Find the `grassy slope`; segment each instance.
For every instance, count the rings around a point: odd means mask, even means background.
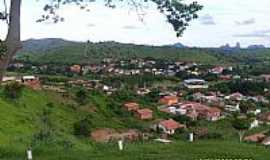
[[[199,141],[193,144],[180,140],[169,145],[150,142],[127,144],[125,152],[118,152],[116,144],[96,144],[89,140],[75,138],[72,134],[72,124],[83,117],[87,112],[92,114],[94,125],[95,128],[104,127],[125,128],[127,122],[138,123],[142,123],[131,118],[125,117],[117,117],[108,107],[108,100],[105,96],[99,95],[90,95],[90,101],[91,105],[95,106],[95,112],[87,111],[88,107],[86,106],[76,110],[72,109],[72,107],[68,107],[63,104],[68,102],[53,93],[47,93],[39,91],[33,91],[26,89],[23,94],[23,97],[17,102],[8,101],[2,98],[0,100],[0,159],[13,160],[22,159],[25,155],[25,150],[30,144],[34,134],[38,132],[42,126],[40,119],[40,115],[45,108],[47,103],[51,102],[55,103],[50,117],[52,120],[55,131],[54,141],[48,144],[37,144],[33,148],[35,158],[41,160],[83,160],[90,159],[105,160],[109,159],[116,160],[124,160],[129,159],[133,160],[144,159],[166,159],[169,157],[172,159],[180,159],[191,160],[206,157],[220,158],[222,156],[242,158],[245,157],[251,157],[257,160],[265,160],[265,157],[270,157],[270,151],[262,147],[250,144],[239,144],[236,137],[232,139],[226,138],[220,141]],[[222,130],[222,127],[228,125],[221,122],[215,124],[211,127],[222,132],[232,132],[232,130]]]

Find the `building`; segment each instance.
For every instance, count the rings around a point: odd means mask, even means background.
[[[82,68],[80,65],[74,65],[70,67],[70,71],[74,73],[80,73]]]
[[[225,99],[236,101],[240,101],[244,100],[245,96],[242,94],[238,92],[234,93],[232,93],[232,94],[225,97]]]
[[[223,67],[219,66],[216,67],[211,69],[210,72],[211,73],[215,74],[219,74],[223,73],[224,69]]]
[[[126,110],[129,111],[137,111],[139,108],[139,104],[134,102],[128,102],[123,105]]]
[[[176,112],[180,114],[180,115],[184,115],[183,114],[189,117],[194,120],[198,119],[199,118],[205,119],[209,121],[216,121],[220,119],[221,115],[221,110],[218,108],[214,107],[210,107],[199,103],[191,102],[186,102],[179,105],[179,108]],[[177,112],[180,111],[181,108],[181,112]],[[182,111],[185,110],[185,112]]]
[[[176,133],[174,132],[178,129],[182,129],[187,127],[186,126],[175,121],[171,119],[167,120],[164,120],[160,122],[159,123],[157,127],[164,133],[170,135],[172,135]]]
[[[270,75],[268,74],[264,74],[259,77],[263,79],[263,81],[268,82],[270,81]]]
[[[266,146],[270,146],[270,137],[265,138],[262,142],[262,144]]]
[[[165,96],[159,100],[159,104],[160,103],[164,105],[168,105],[168,106],[178,103],[178,97],[176,96]]]
[[[146,109],[140,109],[135,112],[135,115],[138,119],[143,120],[149,120],[153,118],[153,111],[149,109],[145,108]]]
[[[207,89],[209,87],[207,82],[205,80],[199,79],[187,79],[189,80],[184,80],[184,86],[189,89]]]
[[[270,124],[270,112],[265,112],[267,113],[263,113],[259,115],[258,120],[262,123]]]
[[[38,77],[32,76],[23,76],[22,79],[22,83],[26,85],[27,86],[31,87],[33,89],[40,89],[41,87],[41,85]]]

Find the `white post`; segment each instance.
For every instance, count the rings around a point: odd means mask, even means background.
[[[33,150],[29,149],[27,151],[27,159],[29,160],[33,160],[32,151]]]
[[[192,142],[194,141],[194,135],[195,134],[191,133],[189,135],[189,141]]]
[[[119,140],[118,143],[119,150],[122,151],[123,149],[123,140]]]

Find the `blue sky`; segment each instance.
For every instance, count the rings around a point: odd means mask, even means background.
[[[205,7],[199,14],[200,18],[192,22],[182,37],[176,38],[171,26],[167,24],[165,18],[152,7],[150,6],[145,15],[142,23],[136,13],[129,9],[123,6],[113,10],[106,8],[98,3],[90,5],[91,12],[84,12],[73,6],[67,6],[59,12],[67,19],[64,23],[52,24],[48,22],[44,23],[37,23],[35,22],[42,13],[42,8],[44,0],[23,0],[22,15],[22,39],[37,38],[62,38],[70,40],[83,41],[90,40],[95,42],[100,41],[107,41],[111,40],[128,43],[159,45],[175,43],[180,42],[186,45],[192,46],[209,47],[217,47],[229,43],[232,45],[239,41],[244,47],[251,44],[263,44],[270,47],[270,12],[269,8],[270,4],[270,0],[196,0]],[[4,23],[0,22],[0,37],[3,38],[6,33],[6,28]],[[188,2],[193,0],[184,0]]]

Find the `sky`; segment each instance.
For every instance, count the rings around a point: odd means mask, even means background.
[[[135,12],[131,9],[121,5],[116,9],[110,9],[106,8],[99,2],[90,4],[90,12],[81,11],[78,7],[72,6],[67,6],[60,10],[60,14],[66,19],[63,23],[53,24],[49,22],[39,23],[35,22],[43,13],[42,9],[46,0],[22,0],[22,40],[33,38],[60,38],[77,41],[85,41],[89,40],[94,42],[105,41],[116,41],[126,43],[130,43],[156,45],[161,45],[177,43],[179,42],[187,46],[206,47],[218,47],[228,43],[233,46],[239,41],[243,47],[255,44],[261,44],[270,47],[270,0],[196,0],[205,7],[199,14],[200,18],[193,21],[184,33],[182,37],[178,38],[170,25],[166,21],[165,17],[161,14],[151,5],[147,9],[142,22]],[[3,39],[6,34],[6,26],[4,22],[0,22],[0,38]],[[0,0],[0,11],[1,9],[2,1]],[[187,3],[193,0],[185,0]]]

